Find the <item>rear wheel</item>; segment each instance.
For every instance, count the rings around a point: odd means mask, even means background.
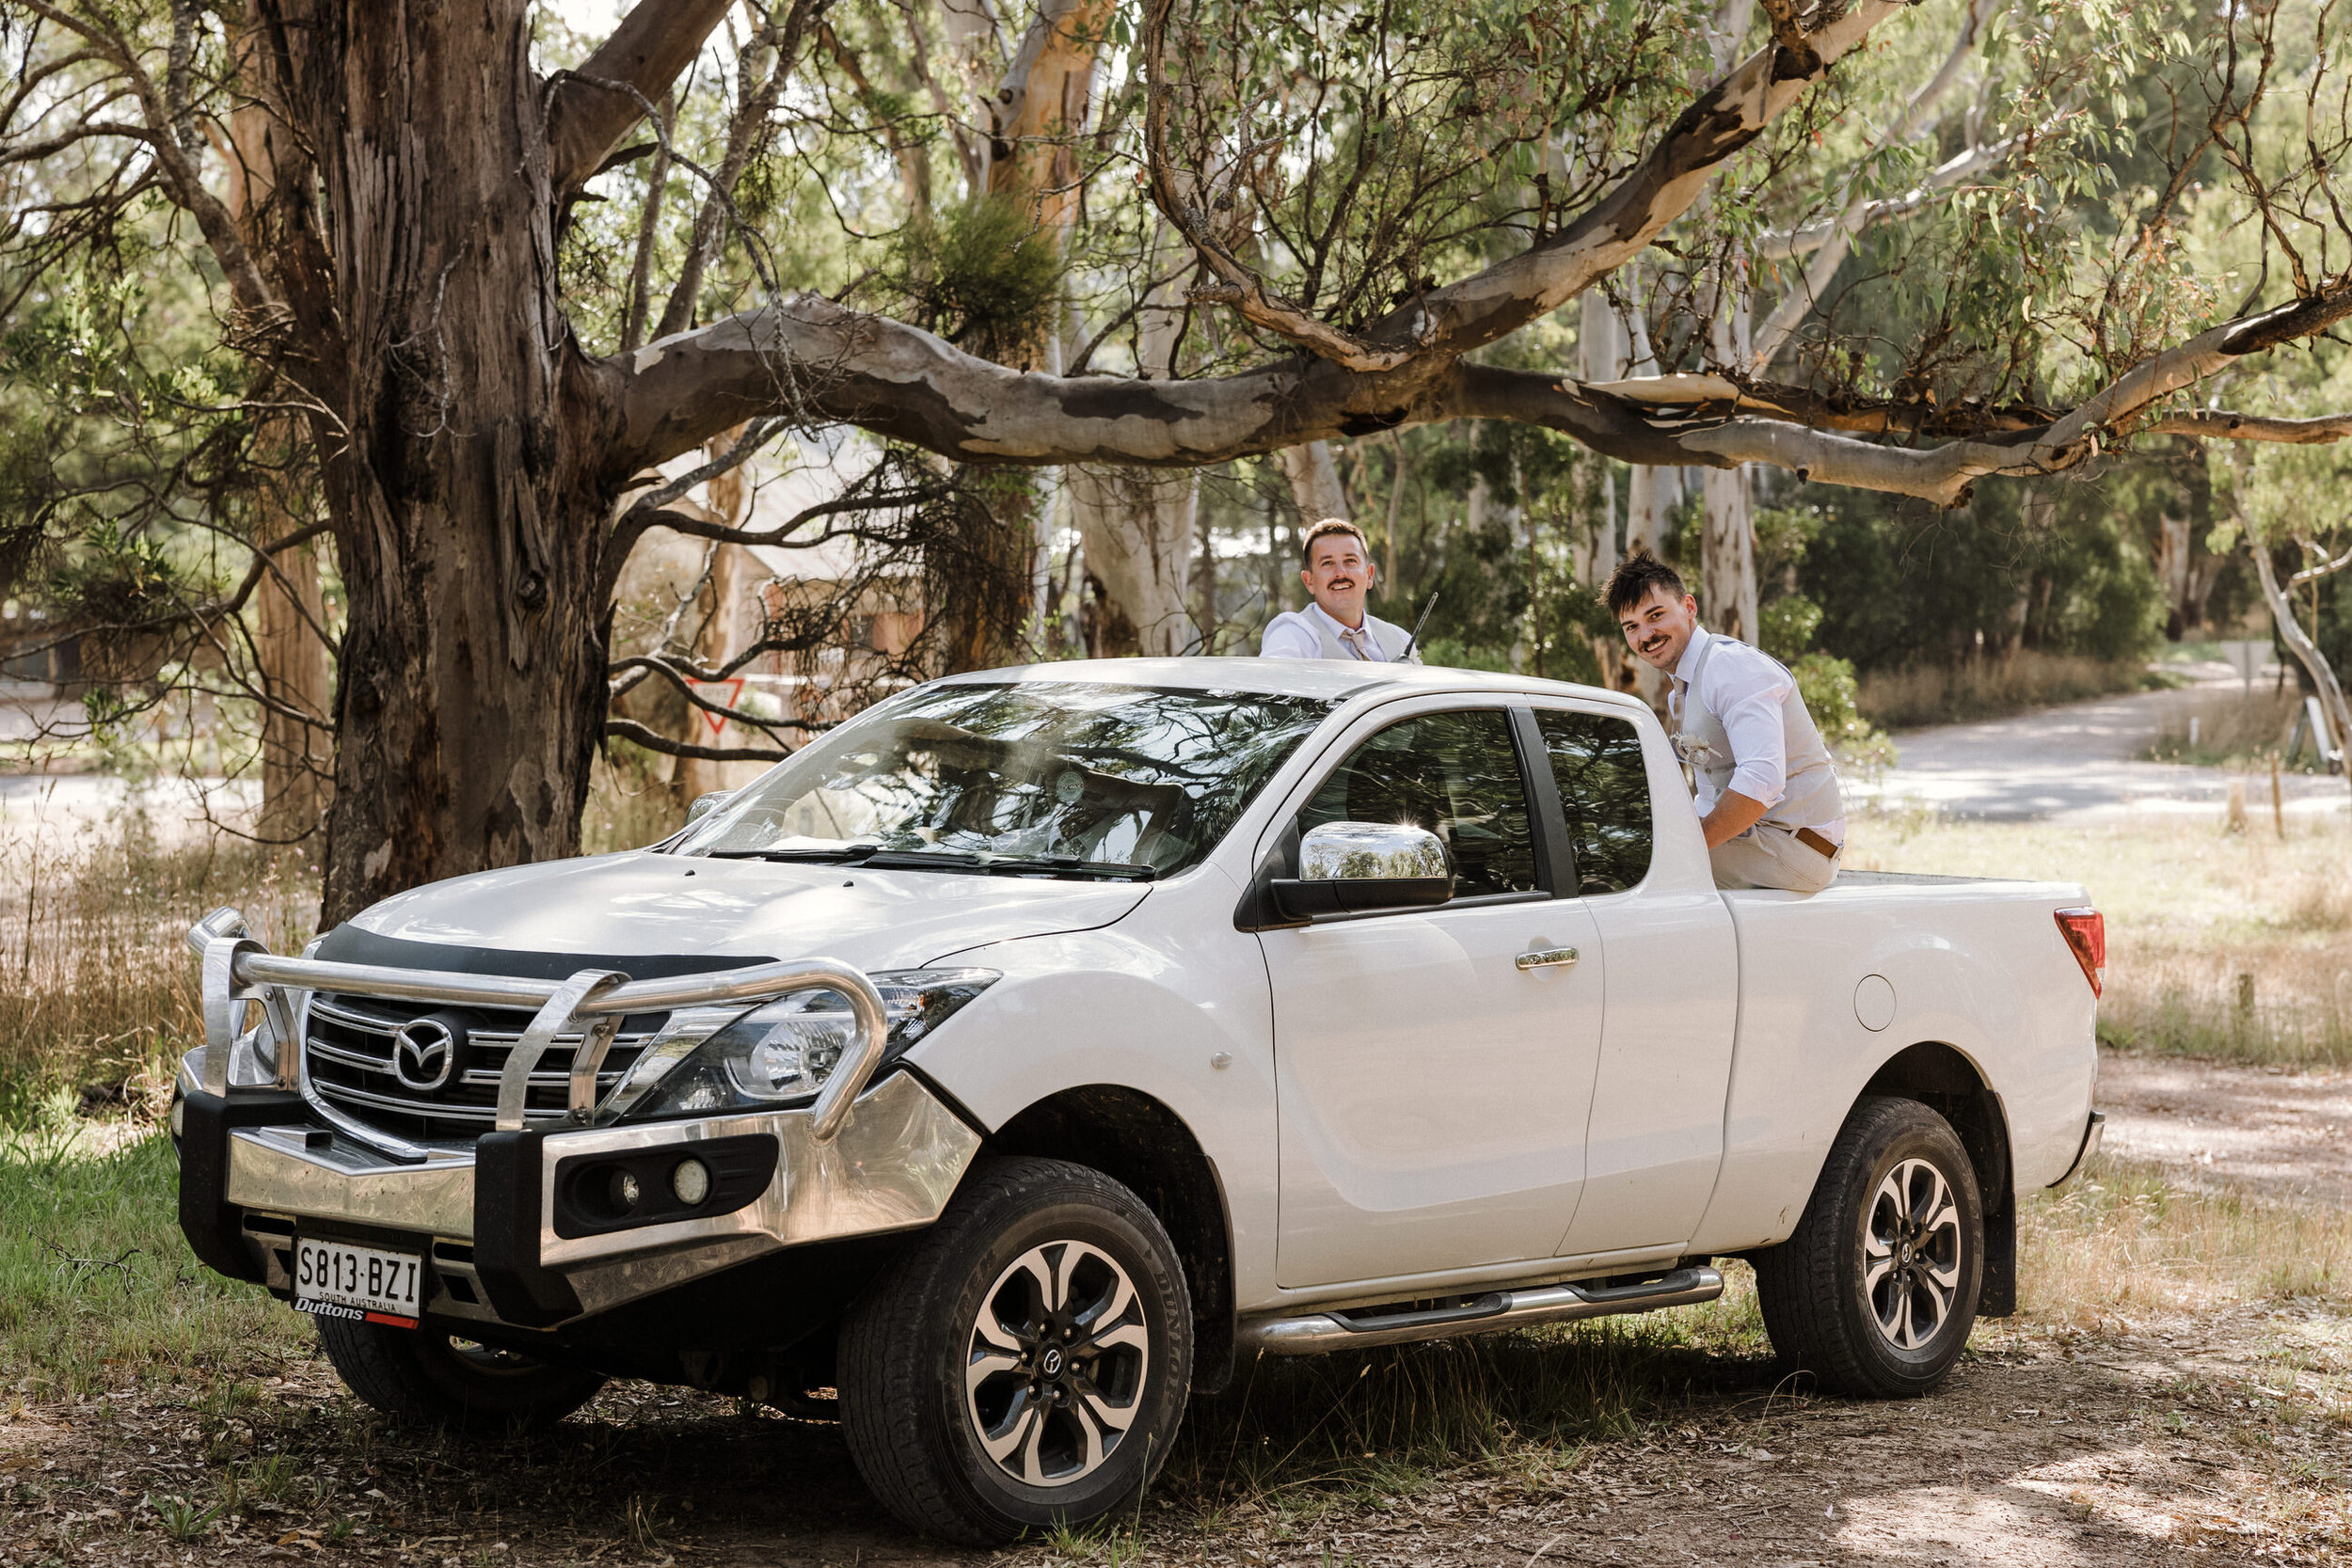
[[[973,1170],[938,1223],[870,1287],[846,1319],[839,1349],[841,1420],[853,1458],[877,1497],[905,1523],[940,1537],[977,1545],[1000,1544],[1031,1527],[1084,1523],[1132,1504],[1167,1458],[1189,1386],[1192,1342],[1189,1297],[1173,1246],[1153,1213],[1127,1188],[1090,1168],[1043,1159],[995,1160]]]
[[[1984,1253],[1981,1202],[1971,1163],[1951,1126],[1931,1108],[1910,1100],[1872,1098],[1859,1105],[1836,1139],[1797,1231],[1785,1243],[1754,1255],[1760,1307],[1772,1341],[1786,1360],[1815,1376],[1827,1392],[1864,1398],[1912,1397],[1931,1391],[1963,1352],[1978,1313]]]
[[[596,1395],[607,1381],[601,1374],[543,1363],[515,1352],[483,1344],[428,1327],[412,1330],[324,1317],[315,1320],[321,1344],[345,1386],[368,1404],[395,1417],[475,1432],[549,1424],[573,1413]]]

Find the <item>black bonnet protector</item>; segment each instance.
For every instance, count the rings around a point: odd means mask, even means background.
[[[464,974],[561,980],[585,969],[619,971],[633,979],[655,979],[776,961],[768,955],[556,953],[421,942],[378,935],[347,922],[327,934],[313,956],[319,959]]]

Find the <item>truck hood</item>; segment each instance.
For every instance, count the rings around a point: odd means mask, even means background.
[[[640,977],[760,960],[828,956],[870,971],[918,966],[960,950],[1011,939],[1094,928],[1116,922],[1139,905],[1150,890],[1136,884],[711,859],[636,851],[483,872],[418,888],[375,904],[327,937],[318,957],[518,974],[563,968],[555,959],[573,956],[628,972],[631,958],[671,958],[635,970]],[[419,953],[409,943],[452,950],[445,955]]]

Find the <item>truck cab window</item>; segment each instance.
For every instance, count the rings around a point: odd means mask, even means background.
[[[1536,719],[1562,800],[1581,894],[1608,894],[1634,887],[1647,875],[1652,856],[1652,816],[1646,770],[1638,733],[1630,721],[1597,714],[1538,709]]]
[[[1301,831],[1336,820],[1413,824],[1434,832],[1446,843],[1455,862],[1457,897],[1537,891],[1530,811],[1505,711],[1497,708],[1426,714],[1391,726],[1365,742],[1327,778],[1299,817]]]

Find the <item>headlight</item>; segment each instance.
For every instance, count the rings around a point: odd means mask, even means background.
[[[710,1008],[677,1015],[642,1053],[613,1101],[620,1119],[634,1121],[744,1110],[777,1109],[812,1101],[854,1042],[855,1018],[847,997],[834,990],[802,991],[735,1016],[713,1029]],[[983,969],[921,969],[873,974],[870,977],[883,1000],[890,1029],[882,1063],[887,1064],[995,982],[1000,973]]]

